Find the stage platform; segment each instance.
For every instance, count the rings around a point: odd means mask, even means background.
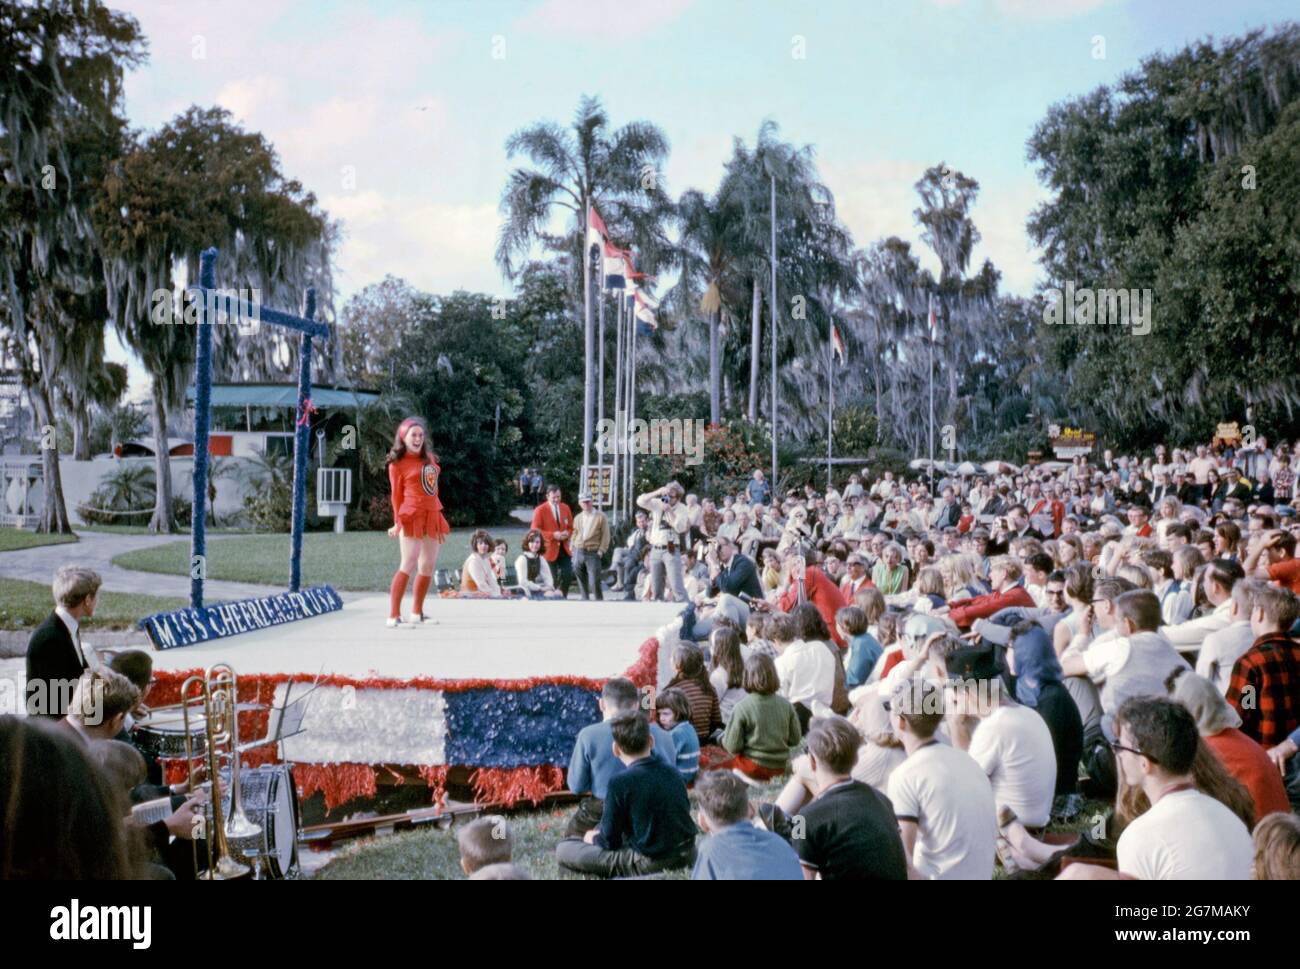
[[[239,677],[241,702],[260,704],[268,709],[240,714],[241,740],[264,737],[272,720],[267,710],[310,693],[300,734],[283,742],[284,759],[291,762],[301,797],[323,791],[327,809],[374,794],[381,783],[426,783],[433,803],[440,803],[451,771],[461,775],[480,801],[508,804],[536,800],[564,787],[563,773],[578,730],[599,718],[596,700],[605,679],[624,674],[643,687],[664,685],[681,605],[672,603],[428,599],[425,612],[439,623],[387,629],[388,597],[377,595],[347,603],[341,611],[198,645],[157,651],[151,705],[175,702],[184,678],[217,662],[230,663]],[[249,753],[249,764],[275,762],[280,752],[270,745]],[[182,767],[174,762],[168,776],[179,777]]]

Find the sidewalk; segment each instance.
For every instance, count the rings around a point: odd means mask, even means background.
[[[81,531],[78,543],[42,546],[0,553],[0,576],[49,584],[57,567],[73,563],[91,568],[101,575],[104,589],[116,592],[161,596],[173,596],[188,600],[190,593],[190,577],[130,570],[113,565],[111,560],[116,556],[133,550],[188,540],[188,534],[164,535],[124,535]],[[205,583],[205,601],[210,603],[262,596],[286,591],[288,566],[285,562],[286,586],[277,586],[210,580]],[[144,634],[136,632],[100,632],[96,634],[97,645],[123,645],[127,642],[136,642]],[[0,632],[0,657],[18,648],[17,638],[21,638],[21,649],[25,650],[30,631]],[[340,592],[346,602],[371,593]],[[221,541],[230,536],[208,536],[209,543]]]

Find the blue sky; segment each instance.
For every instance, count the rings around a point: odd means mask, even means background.
[[[501,189],[510,166],[502,146],[509,133],[543,118],[566,124],[583,93],[600,95],[614,124],[643,119],[662,126],[673,148],[664,174],[669,192],[714,188],[735,135],[751,143],[763,118],[773,118],[788,140],[816,145],[819,168],[859,246],[893,233],[918,242],[913,184],[926,167],[942,161],[976,179],[982,188],[973,218],[984,237],[975,259],[990,258],[1003,273],[1003,290],[1027,294],[1039,278],[1024,219],[1043,194],[1025,157],[1025,140],[1051,104],[1113,82],[1151,52],[1273,24],[1295,15],[1295,5],[1276,0],[1129,0],[821,0],[812,4],[751,0],[434,0],[430,2],[290,2],[286,0],[109,0],[109,5],[136,16],[150,42],[150,59],[127,77],[127,112],[133,126],[152,130],[192,104],[222,105],[277,146],[285,173],[301,180],[345,227],[334,270],[342,297],[391,272],[428,291],[510,291],[492,261]],[[144,389],[133,366],[132,397]]]

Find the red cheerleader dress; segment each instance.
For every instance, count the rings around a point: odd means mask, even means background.
[[[428,537],[440,542],[445,540],[450,529],[442,513],[442,505],[438,496],[440,466],[432,461],[426,462],[421,456],[408,453],[388,466],[395,525],[400,526],[403,535],[410,538]]]

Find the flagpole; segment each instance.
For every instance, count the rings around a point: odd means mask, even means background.
[[[597,288],[598,324],[598,374],[596,398],[598,419],[596,425],[597,430],[603,427],[604,415],[605,337],[605,290],[603,284]],[[598,469],[604,469],[605,456],[598,452],[596,457]],[[604,470],[600,470],[596,479],[598,488]],[[597,501],[596,508],[601,507],[598,495],[592,495]],[[604,256],[603,251],[600,257],[603,261]]]
[[[930,312],[927,318],[927,325],[930,331],[929,351],[929,489],[933,496],[934,487],[934,385],[933,354],[935,338],[935,326],[932,321],[934,312],[933,301],[933,293],[930,297]]]
[[[771,489],[772,503],[776,501],[778,482],[777,430],[777,311],[776,270],[776,216],[775,207],[776,189],[774,172],[770,172],[770,224],[771,322]]]
[[[613,436],[614,452],[612,457],[611,488],[611,509],[616,526],[624,518],[622,498],[619,488],[620,481],[619,468],[622,453],[619,446],[622,439],[623,409],[623,328],[624,290],[618,291],[616,310],[615,415],[614,419],[615,423]]]
[[[827,465],[827,487],[828,493],[832,486],[833,431],[834,381],[834,323],[832,319],[832,332],[831,339],[828,343],[828,438]]]
[[[637,318],[636,307],[633,306],[630,323],[632,336],[629,337],[630,353],[630,362],[628,366],[628,409],[629,419],[628,432],[630,438],[630,421],[637,420]],[[629,439],[628,456],[628,500],[632,499],[634,490],[636,490],[637,462],[636,448]]]
[[[626,351],[624,405],[626,411],[624,433],[624,453],[623,457],[625,473],[624,490],[624,504],[629,517],[634,516],[634,502],[631,460],[631,421],[633,417],[631,398],[631,377],[633,362],[633,329],[635,325],[634,308],[631,300],[625,297],[624,325],[627,329],[626,338]]]
[[[579,486],[585,488],[587,471],[590,463],[590,448],[592,436],[593,393],[591,365],[593,335],[591,308],[591,283],[590,248],[591,204],[589,196],[585,201],[585,215],[582,236],[582,260],[584,308],[584,404],[583,427],[583,466]]]

